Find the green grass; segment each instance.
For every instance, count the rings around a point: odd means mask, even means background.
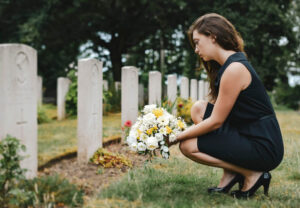
[[[48,161],[53,158],[76,150],[77,148],[77,119],[73,117],[60,121],[55,120],[56,118],[56,107],[52,105],[42,105],[45,109],[46,113],[49,118],[55,118],[49,123],[43,123],[38,126],[38,162],[39,166],[46,163]],[[121,135],[121,130],[120,126],[121,122],[121,116],[120,112],[115,114],[109,114],[103,117],[103,138],[112,136]]]
[[[196,163],[188,159],[181,154],[177,146],[171,147],[171,157],[168,161],[157,157],[152,163],[147,163],[144,167],[131,170],[122,178],[100,192],[92,199],[86,202],[86,207],[176,207],[180,208],[189,207],[300,207],[300,153],[299,149],[300,145],[300,114],[294,111],[278,110],[277,115],[280,124],[284,139],[285,153],[283,161],[276,169],[272,171],[272,179],[269,192],[269,197],[264,197],[262,188],[259,189],[255,197],[250,200],[240,200],[234,199],[228,195],[220,194],[207,194],[207,187],[217,185],[222,173],[220,169],[206,166]]]

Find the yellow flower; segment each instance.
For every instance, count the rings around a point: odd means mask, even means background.
[[[156,117],[157,118],[158,118],[163,115],[163,109],[159,108],[160,109],[156,109],[152,110],[152,112]]]
[[[178,120],[177,124],[179,127],[179,128],[183,129],[184,127],[184,123],[180,120]]]
[[[159,128],[156,126],[152,127],[156,130]]]
[[[138,128],[137,130],[139,135],[141,134],[141,132]]]
[[[172,131],[172,129],[168,126],[166,126],[167,135],[168,133],[169,135]]]
[[[153,130],[153,128],[148,129],[146,132],[148,135],[151,135]]]

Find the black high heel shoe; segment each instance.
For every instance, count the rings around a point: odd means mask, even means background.
[[[267,197],[268,196],[268,192],[270,183],[272,177],[270,173],[268,172],[264,172],[259,178],[256,182],[249,190],[245,191],[238,190],[230,192],[232,193],[230,194],[234,197],[239,199],[242,198],[246,199],[254,195],[257,190],[262,186],[264,187],[264,193]]]
[[[241,174],[236,173],[238,174],[225,186],[223,187],[211,187],[207,189],[208,193],[228,193],[231,188],[237,183],[239,183],[239,188],[240,190],[243,186],[244,178]]]

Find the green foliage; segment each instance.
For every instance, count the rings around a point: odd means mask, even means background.
[[[44,176],[44,177],[27,180],[24,175],[27,170],[20,167],[20,161],[25,157],[20,155],[20,150],[25,151],[26,149],[24,145],[20,144],[19,140],[7,134],[7,137],[0,142],[0,201],[1,207],[26,207],[30,206],[39,207],[53,207],[58,204],[81,207],[83,203],[83,191],[78,189],[75,185],[71,184],[65,179],[59,178],[59,176]]]
[[[38,121],[38,124],[47,123],[51,121],[51,120],[47,115],[45,109],[42,105],[38,105],[38,119],[37,117]]]
[[[79,56],[83,57],[92,51],[104,62],[104,66],[109,69],[106,74],[112,77],[114,81],[121,81],[121,67],[125,65],[133,65],[141,68],[142,74],[147,73],[151,70],[157,70],[162,72],[162,79],[165,80],[165,75],[172,73],[182,74],[191,78],[198,78],[201,72],[194,69],[198,67],[196,57],[187,39],[185,32],[194,20],[201,15],[211,12],[215,12],[223,15],[233,23],[244,39],[246,52],[252,64],[260,76],[267,90],[273,90],[276,78],[287,84],[287,77],[286,73],[290,67],[290,63],[294,63],[299,66],[299,32],[292,30],[299,25],[299,0],[289,1],[280,0],[252,1],[220,0],[207,2],[203,0],[191,0],[187,3],[183,0],[166,0],[156,1],[134,0],[129,2],[121,1],[112,2],[102,0],[98,1],[78,0],[58,1],[54,0],[50,1],[46,0],[36,1],[30,0],[22,1],[5,1],[0,4],[0,43],[22,43],[27,44],[37,49],[39,62],[38,66],[40,73],[44,78],[47,93],[55,93],[55,86],[57,77],[66,75],[65,69],[70,68],[69,64],[76,61]],[[83,53],[78,49],[86,43]],[[287,39],[286,43],[282,43],[283,39]],[[77,24],[83,21],[87,24]]]
[[[300,103],[300,85],[296,85],[295,87],[292,87],[287,84],[281,83],[279,83],[277,87],[276,85],[274,96],[274,99],[276,103],[277,104],[282,105],[295,110],[299,109]]]
[[[77,86],[77,74],[76,76],[77,70],[73,69],[68,72],[67,76],[71,81],[71,83],[69,87],[69,90],[66,96],[66,111],[69,116],[76,116],[77,114],[77,99],[78,95]]]
[[[77,188],[74,184],[72,184],[66,179],[62,178],[57,174],[53,176],[45,176],[28,180],[24,180],[18,185],[24,190],[31,193],[31,197],[22,204],[20,202],[19,205],[24,205],[28,206],[28,205],[36,207],[44,206],[47,207],[54,207],[58,205],[63,206],[67,205],[73,207],[82,207],[83,203],[83,197],[84,193],[82,189]]]
[[[120,112],[121,110],[121,90],[118,90],[113,87],[111,87],[110,90],[104,91],[103,92],[103,109],[105,115],[108,112]]]
[[[9,202],[17,195],[23,190],[16,187],[19,181],[25,178],[24,174],[27,170],[20,167],[20,162],[25,157],[20,155],[20,150],[25,151],[25,146],[21,144],[19,140],[9,135],[7,135],[4,139],[0,141],[0,204],[4,207],[8,206]]]

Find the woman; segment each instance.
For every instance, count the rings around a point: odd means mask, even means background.
[[[237,198],[246,198],[252,196],[260,186],[264,186],[264,192],[267,196],[271,177],[270,171],[277,167],[282,160],[284,151],[281,132],[271,103],[263,85],[254,69],[249,63],[243,51],[243,41],[229,20],[215,13],[202,16],[191,25],[188,34],[192,45],[204,66],[210,79],[210,92],[211,102],[197,101],[191,109],[191,115],[194,125],[177,135],[177,140],[170,145],[180,142],[179,146],[182,153],[193,161],[203,164],[223,168],[223,176],[218,186],[207,189],[209,193],[214,192],[227,193],[238,182],[241,189],[231,192],[231,195]]]

